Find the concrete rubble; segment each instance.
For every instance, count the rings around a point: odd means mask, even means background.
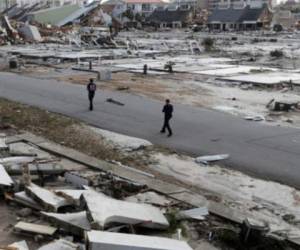
[[[86,190],[73,190],[65,189],[63,190],[56,190],[54,191],[57,195],[62,197],[64,198],[73,204],[79,206],[80,204],[80,199],[82,195]]]
[[[227,159],[229,158],[229,154],[222,154],[218,155],[210,155],[197,157],[195,160],[196,163],[201,163],[208,164],[209,162],[213,162]]]
[[[193,250],[186,242],[176,240],[159,237],[152,237],[146,236],[115,233],[96,231],[92,231],[87,233],[87,249],[92,250],[116,250],[121,249],[152,250]]]
[[[1,158],[0,160],[0,164],[4,165],[5,166],[9,166],[17,164],[24,164],[32,162],[35,160],[35,157],[18,156],[14,156],[16,157],[9,157]]]
[[[128,197],[124,200],[131,202],[140,203],[150,204],[158,206],[165,207],[171,205],[172,201],[173,203],[174,201],[156,193],[157,192],[147,192],[143,193],[140,193],[136,195]]]
[[[79,248],[79,246],[78,245],[71,242],[63,239],[58,239],[60,240],[56,240],[39,248],[38,250],[78,250]]]
[[[29,170],[32,175],[40,174],[47,175],[60,175],[64,173],[65,171],[61,165],[53,163],[41,163],[37,164],[28,164],[28,166]],[[21,165],[10,165],[12,166],[8,166],[5,168],[7,172],[11,175],[22,175],[23,173],[23,169]]]
[[[230,221],[237,223],[237,217],[231,210],[227,213],[221,205],[220,211],[214,202],[210,201],[200,205],[187,205],[191,202],[195,204],[200,198],[195,198],[192,194],[189,198],[189,193],[181,189],[168,188],[168,193],[161,193],[135,181],[147,179],[152,183],[156,181],[155,176],[146,175],[141,171],[133,171],[129,168],[124,168],[120,164],[103,162],[99,165],[113,164],[113,169],[122,176],[117,176],[112,173],[97,169],[90,168],[83,170],[70,169],[69,163],[68,169],[62,176],[52,175],[50,179],[46,176],[32,176],[28,184],[25,180],[25,187],[18,184],[23,182],[24,176],[13,175],[15,191],[9,191],[15,194],[4,193],[11,202],[15,201],[21,209],[16,214],[21,217],[21,225],[17,222],[12,224],[22,232],[32,236],[36,241],[44,243],[44,239],[53,239],[58,236],[65,236],[71,247],[78,247],[84,244],[89,244],[85,235],[94,230],[104,229],[111,234],[121,233],[127,237],[147,237],[149,229],[149,235],[160,235],[158,242],[171,240],[167,232],[174,223],[180,225],[188,225],[189,244],[196,250],[199,243],[190,240],[196,235],[195,230],[203,230],[208,236],[212,229],[208,224],[220,222],[210,222],[214,213],[218,214]],[[190,249],[182,235],[180,226],[175,232],[176,238],[181,241],[173,241],[171,249],[184,248]],[[278,229],[288,228],[293,231],[293,239],[290,232],[285,236],[291,241],[295,242],[298,231],[287,225],[281,225]],[[46,232],[50,232],[49,227],[56,232],[51,236],[42,236],[42,231],[35,230],[40,226],[46,227]],[[275,225],[270,223],[270,229],[267,233],[273,236],[276,229]],[[42,156],[50,158],[52,154],[46,155],[41,151],[36,157]],[[56,158],[57,163],[64,166],[64,161],[60,158]],[[94,248],[101,244],[101,238],[97,238]],[[239,217],[238,224],[242,225],[244,214]],[[134,239],[130,246],[140,243]],[[17,149],[13,143],[9,145],[11,149]],[[253,214],[248,219],[253,225]],[[23,207],[29,207],[33,209],[25,211]],[[50,153],[55,147],[46,150]],[[28,148],[33,145],[22,145]],[[48,212],[58,210],[59,213]],[[284,217],[292,221],[292,217]],[[145,245],[137,245],[143,249]],[[121,175],[126,172],[126,178]],[[238,225],[234,230],[240,230]],[[162,249],[158,246],[152,249]],[[207,170],[212,168],[198,168]],[[188,203],[180,201],[186,199]],[[104,246],[111,242],[104,242]],[[128,177],[134,175],[134,179]],[[262,235],[262,239],[268,236]],[[5,156],[9,156],[9,151]],[[77,153],[72,156],[77,157]]]
[[[77,235],[83,235],[84,231],[88,231],[92,229],[90,223],[87,218],[87,213],[84,211],[80,211],[82,212],[68,213],[61,214],[57,213],[50,213],[42,212],[42,216],[43,215],[52,220],[55,224],[59,225],[66,230]]]
[[[11,247],[11,249],[22,250],[29,250],[28,246],[26,242],[27,241],[19,241],[21,242],[16,242],[12,244],[8,245],[7,250],[9,250]],[[1,247],[0,248],[2,250]],[[4,250],[6,250],[5,248]]]
[[[181,210],[178,214],[179,218],[187,218],[199,220],[205,220],[205,215],[206,217],[209,213],[207,208],[205,207],[201,207],[203,208],[196,208],[188,210],[182,211]]]
[[[95,242],[93,236],[88,232],[107,233],[107,244],[110,237],[119,237],[128,239],[126,245],[120,241],[119,247],[138,247],[138,249],[191,249],[185,241],[174,240],[167,237],[153,237],[135,234],[142,227],[157,233],[164,232],[170,227],[166,216],[159,210],[164,207],[164,213],[168,214],[168,208],[180,203],[169,197],[157,193],[152,190],[139,194],[144,189],[145,185],[99,170],[77,171],[72,170],[61,172],[65,162],[58,158],[51,158],[53,162],[44,163],[52,155],[41,151],[37,153],[35,157],[21,157],[17,155],[15,159],[10,156],[10,152],[22,154],[31,151],[32,145],[24,143],[20,151],[20,143],[9,143],[9,150],[5,152],[5,157],[0,159],[10,159],[5,161],[10,174],[3,172],[0,176],[6,176],[10,180],[8,188],[2,191],[8,201],[18,207],[15,214],[18,218],[13,227],[12,233],[19,237],[25,236],[31,238],[39,245],[38,249],[46,250],[51,249],[81,249],[86,244],[97,250],[99,244],[108,249],[115,249],[105,243]],[[156,244],[149,248],[145,245],[144,240],[150,241],[155,240]],[[135,171],[121,167],[117,164],[122,169],[149,178],[153,178]],[[37,175],[39,170],[44,164],[48,164],[41,175]],[[26,249],[24,240],[21,246],[18,242],[19,249]],[[93,231],[91,229],[105,229],[111,232]],[[118,192],[113,192],[109,189],[120,189]],[[40,162],[39,156],[47,157]],[[58,241],[56,237],[64,237]],[[59,166],[58,170],[52,166]],[[185,208],[191,207],[181,205]]]
[[[5,141],[5,138],[1,138],[1,135],[0,137],[0,152],[3,151],[7,151],[9,149],[8,146]]]
[[[164,229],[168,228],[169,224],[167,220],[164,216],[159,209],[145,204],[140,204],[117,200],[113,199],[93,190],[88,191],[83,193],[82,198],[87,207],[88,211],[88,216],[91,221],[92,228],[97,229],[104,229],[108,225],[114,223],[120,223],[134,225],[138,225],[144,227],[160,229]]]
[[[30,184],[29,186],[26,186],[25,191],[28,196],[42,204],[43,208],[47,210],[56,212],[60,207],[66,206],[70,204],[66,199],[57,195],[52,191],[46,189],[34,184]]]
[[[13,185],[13,181],[6,171],[3,165],[0,164],[0,186],[11,186]]]
[[[42,210],[42,206],[41,206],[35,201],[27,195],[25,191],[20,191],[22,192],[15,193],[14,196],[14,201],[28,207],[38,210]]]
[[[23,221],[19,222],[14,226],[14,230],[17,232],[23,232],[31,234],[40,234],[48,236],[53,236],[57,230],[57,228],[45,225],[36,224],[32,223],[22,222]]]

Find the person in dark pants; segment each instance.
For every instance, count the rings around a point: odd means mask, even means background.
[[[92,112],[93,108],[93,101],[95,94],[96,89],[96,85],[93,80],[94,79],[90,79],[90,81],[87,86],[88,95],[89,101],[89,110],[91,110]]]
[[[169,132],[168,137],[172,136],[172,130],[170,126],[169,122],[172,117],[173,110],[173,106],[170,104],[170,100],[168,99],[167,99],[162,111],[164,114],[164,123],[162,128],[160,132],[163,133],[165,133],[166,128]]]

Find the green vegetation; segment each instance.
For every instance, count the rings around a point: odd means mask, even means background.
[[[215,42],[213,38],[207,37],[208,38],[204,38],[202,42],[202,44],[205,48],[206,51],[211,51],[213,49]]]

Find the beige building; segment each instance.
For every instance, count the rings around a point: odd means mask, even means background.
[[[289,29],[294,28],[296,23],[296,19],[293,13],[289,10],[280,10],[274,13],[273,21],[273,25],[280,24],[285,29]]]

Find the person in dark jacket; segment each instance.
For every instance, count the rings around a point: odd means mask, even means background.
[[[87,86],[88,95],[89,101],[89,110],[91,110],[92,112],[93,108],[93,100],[95,95],[96,89],[96,85],[93,80],[94,79],[90,79],[90,81]]]
[[[168,133],[168,137],[172,136],[172,130],[170,126],[169,122],[172,117],[173,110],[173,106],[170,104],[170,100],[168,99],[167,99],[162,111],[164,114],[164,123],[162,128],[160,132],[163,133],[165,133],[166,128],[167,129],[169,134]]]

